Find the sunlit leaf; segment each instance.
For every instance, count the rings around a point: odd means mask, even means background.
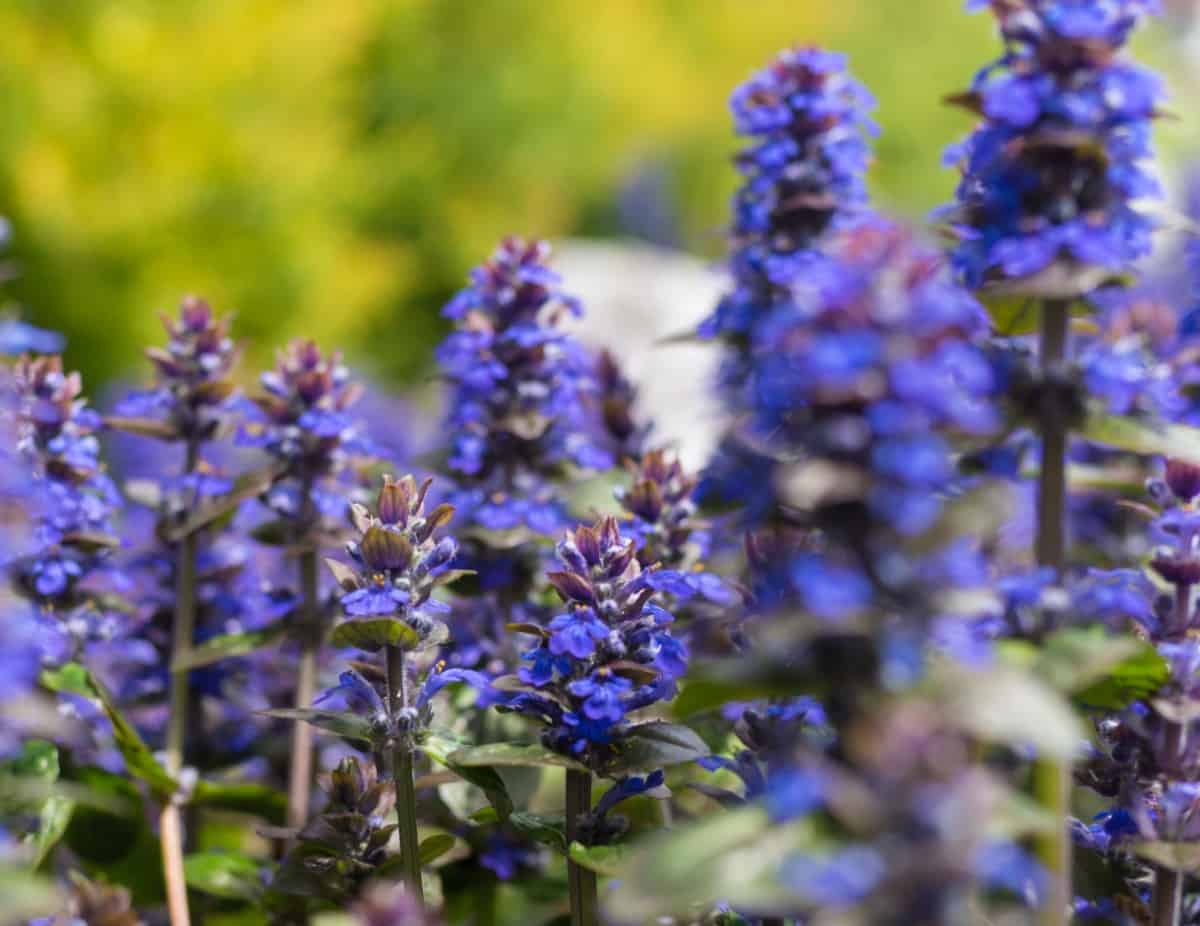
[[[557,767],[580,771],[587,771],[587,767],[575,760],[555,752],[539,744],[493,743],[460,749],[449,756],[449,761],[465,768],[485,766],[500,767]]]
[[[185,879],[189,887],[200,892],[227,899],[253,901],[258,899],[264,892],[261,863],[244,855],[222,852],[205,852],[189,855],[184,860]]]

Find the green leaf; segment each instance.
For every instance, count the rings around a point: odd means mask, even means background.
[[[277,466],[270,466],[242,475],[236,481],[234,487],[229,493],[206,501],[198,506],[180,523],[167,526],[163,531],[164,538],[171,542],[176,542],[232,514],[245,502],[261,495],[269,488],[281,471]]]
[[[1200,868],[1200,843],[1143,842],[1133,845],[1134,852],[1139,856],[1157,865],[1176,871],[1191,874]]]
[[[279,719],[307,722],[318,728],[331,732],[348,740],[370,746],[373,742],[370,721],[349,711],[338,711],[314,709],[284,709],[260,710],[259,714]]]
[[[293,523],[284,519],[275,519],[255,526],[250,532],[250,536],[258,543],[267,546],[287,546],[295,542],[296,529]]]
[[[421,641],[416,631],[403,621],[394,617],[376,617],[344,621],[336,626],[331,637],[331,644],[338,648],[355,648],[369,652],[376,652],[387,646],[398,646],[402,649],[408,651],[415,649]]]
[[[942,666],[935,680],[939,687],[947,717],[966,731],[985,741],[1020,746],[1032,746],[1041,758],[1070,759],[1077,755],[1083,742],[1083,730],[1078,718],[1065,699],[1045,682],[1030,673],[1003,666],[981,671],[968,671]]]
[[[465,766],[452,760],[452,755],[461,749],[463,744],[441,733],[432,733],[421,743],[421,748],[431,759],[482,790],[495,811],[498,818],[501,822],[509,818],[514,805],[503,780],[492,766]]]
[[[772,913],[780,907],[800,911],[806,904],[777,877],[785,859],[799,851],[812,852],[821,850],[812,822],[803,821],[773,826],[765,810],[755,804],[738,809],[714,814],[639,841],[623,861],[611,891],[606,894],[606,908],[614,921],[643,923],[671,915],[687,915],[723,900],[747,915]]]
[[[52,915],[63,903],[55,885],[49,880],[34,876],[26,869],[0,863],[0,896],[3,900],[3,910],[0,921],[18,923],[33,917]]]
[[[44,787],[49,791],[45,796],[29,795],[35,799],[30,806],[37,811],[38,823],[36,829],[26,835],[23,841],[32,853],[30,864],[32,868],[38,868],[65,833],[76,803],[64,794],[54,793],[60,772],[58,748],[53,744],[42,740],[30,740],[23,744],[20,754],[8,763],[7,771],[19,779],[30,780],[39,791]],[[11,791],[17,809],[23,809],[20,782],[13,782],[14,787],[3,787],[0,792],[5,797],[4,804],[9,803],[7,792]]]
[[[1037,674],[1058,690],[1069,693],[1078,693],[1112,678],[1115,672],[1126,675],[1133,680],[1140,672],[1153,683],[1147,694],[1157,689],[1166,678],[1168,670],[1165,662],[1152,645],[1132,636],[1112,636],[1102,626],[1085,628],[1071,628],[1059,631],[1046,638],[1032,667]]]
[[[1036,300],[1029,296],[1013,295],[985,294],[980,297],[990,316],[997,334],[1004,336],[1013,336],[1032,333],[1038,329],[1039,317],[1039,307]]]
[[[148,437],[168,442],[177,441],[180,437],[177,430],[167,422],[149,418],[114,416],[105,416],[104,422],[107,427],[116,430],[139,436]]]
[[[171,668],[175,671],[198,668],[222,661],[227,659],[250,654],[273,645],[285,637],[288,629],[283,621],[264,629],[217,636],[208,639],[174,661]]]
[[[189,855],[184,860],[185,879],[189,887],[195,890],[225,899],[254,901],[261,897],[264,892],[260,863],[241,854],[220,852],[205,852]]]
[[[622,844],[603,846],[587,847],[578,842],[572,842],[568,852],[570,859],[579,865],[604,877],[620,877],[623,872],[623,867],[632,855],[631,847]]]
[[[515,767],[557,767],[580,771],[588,771],[587,767],[578,761],[557,753],[539,744],[493,743],[456,750],[449,757],[449,761],[457,765],[467,768],[486,766]]]
[[[114,740],[130,774],[146,783],[160,799],[171,795],[177,788],[177,784],[166,772],[130,722],[126,719],[105,687],[82,666],[76,663],[69,663],[57,670],[43,672],[41,679],[43,685],[53,691],[74,693],[98,702],[112,725]]]
[[[700,736],[690,728],[682,725],[664,722],[651,722],[631,728],[621,743],[619,754],[606,768],[607,772],[624,774],[640,771],[651,771],[668,766],[690,762],[709,755],[712,751]]]
[[[201,780],[196,785],[192,798],[192,804],[236,812],[252,814],[277,825],[283,825],[286,815],[286,795],[276,789],[253,783],[229,782],[213,782]]]
[[[438,833],[425,838],[421,841],[418,852],[421,865],[426,866],[455,847],[457,838],[448,833]]]
[[[1091,442],[1108,447],[1146,455],[1159,455],[1200,464],[1200,429],[1183,425],[1158,423],[1127,416],[1118,416],[1095,412],[1088,415],[1080,435]]]
[[[565,819],[563,815],[541,815],[519,811],[512,814],[508,822],[521,834],[541,844],[548,846],[561,854],[566,854],[567,848],[565,833]]]
[[[1120,710],[1136,700],[1147,698],[1162,688],[1169,678],[1169,667],[1165,660],[1151,643],[1131,637],[1111,637],[1100,628],[1062,631],[1048,639],[1036,668],[1040,674],[1061,690],[1069,692],[1077,703],[1085,707],[1109,710]]]

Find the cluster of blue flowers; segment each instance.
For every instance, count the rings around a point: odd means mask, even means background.
[[[829,619],[844,618],[870,603],[873,584],[897,590],[912,583],[941,584],[972,572],[959,551],[918,563],[899,555],[899,539],[917,536],[936,524],[956,477],[950,435],[987,435],[997,424],[991,368],[976,341],[989,329],[986,315],[977,301],[953,281],[938,255],[920,246],[909,231],[881,220],[862,223],[833,240],[822,257],[792,290],[792,301],[779,306],[756,332],[746,440],[776,460],[772,482],[782,494],[777,502],[806,524],[824,530],[831,556],[803,550],[789,565],[792,591],[810,612]],[[869,574],[882,562],[888,563],[887,574]]]
[[[343,639],[352,646],[372,653],[394,644],[413,651],[427,650],[446,640],[449,630],[438,618],[450,609],[431,595],[434,590],[457,576],[451,568],[458,550],[453,537],[439,535],[454,513],[453,507],[444,503],[426,512],[425,503],[432,479],[418,485],[411,475],[395,480],[385,476],[374,515],[364,505],[352,505],[352,516],[358,537],[346,544],[352,567],[329,560],[330,567],[341,588],[341,605],[354,632]],[[369,719],[373,736],[388,745],[403,737],[415,738],[430,725],[430,698],[450,682],[467,682],[486,689],[487,678],[468,669],[445,669],[439,664],[410,698],[407,679],[387,679],[387,697],[356,667],[341,674],[338,686],[324,693],[317,701],[351,710]],[[408,633],[397,632],[399,626],[407,627]],[[399,703],[392,702],[398,692]]]
[[[230,377],[240,353],[229,334],[230,318],[217,318],[208,302],[196,297],[188,297],[183,301],[177,320],[164,315],[162,320],[168,336],[167,346],[150,348],[145,352],[154,367],[157,381],[152,388],[132,392],[117,405],[117,414],[162,420],[170,430],[163,435],[184,441],[199,442],[213,439],[228,421],[235,406],[237,391]]]
[[[640,567],[637,541],[623,535],[615,518],[608,517],[591,526],[579,526],[556,546],[561,569],[546,576],[569,608],[544,626],[521,624],[515,629],[539,637],[539,645],[524,653],[518,676],[524,687],[503,697],[502,707],[536,718],[544,725],[542,739],[546,746],[601,769],[613,754],[628,715],[674,694],[676,682],[687,668],[688,648],[671,634],[672,615],[656,603],[656,593],[649,580],[655,570]]]
[[[1150,252],[1153,221],[1137,209],[1136,200],[1160,196],[1158,185],[1143,163],[1152,155],[1150,126],[1164,93],[1158,76],[1124,59],[1120,53],[1139,18],[1158,10],[1156,0],[1101,0],[1085,3],[1070,0],[971,3],[973,9],[991,5],[1006,45],[1003,57],[981,70],[960,102],[983,115],[983,122],[965,142],[948,150],[946,161],[961,164],[963,176],[955,205],[944,213],[962,238],[955,259],[971,286],[1035,278],[1039,291],[1072,296],[1089,290],[1106,276],[1113,276]],[[1063,268],[1056,280],[1051,272],[1058,264]]]
[[[460,485],[451,496],[464,524],[500,531],[521,527],[538,534],[552,534],[568,524],[564,501],[555,484],[567,464],[603,471],[613,460],[597,439],[594,363],[580,343],[556,327],[563,314],[580,315],[581,303],[561,290],[559,278],[546,264],[550,248],[543,242],[509,238],[502,243],[488,262],[472,271],[472,282],[442,310],[457,326],[437,350],[438,364],[450,387],[450,409],[445,423],[452,437],[448,467]]]
[[[356,457],[369,455],[372,448],[349,412],[363,392],[337,354],[324,355],[313,341],[297,340],[280,353],[276,367],[260,376],[263,393],[241,404],[244,416],[238,443],[263,448],[280,466],[279,476],[263,500],[277,514],[296,523],[302,530],[310,528],[322,518],[341,519],[346,504],[335,484]]]
[[[1135,200],[1159,194],[1144,162],[1162,89],[1121,51],[1154,0],[971,0],[996,14],[1005,50],[957,99],[984,120],[952,157],[964,174],[950,218],[960,237],[951,260],[867,206],[871,98],[837,55],[810,48],[787,50],[733,94],[741,183],[733,202],[729,288],[699,330],[725,350],[717,387],[730,418],[707,470],[695,478],[637,413],[637,391],[613,354],[588,350],[561,324],[582,309],[549,266],[545,243],[507,238],[442,311],[454,327],[436,353],[449,401],[434,465],[446,480],[383,477],[374,508],[361,503],[384,455],[409,456],[417,442],[391,406],[377,405],[381,442],[367,442],[349,369],[308,340],[291,343],[250,400],[234,386],[238,344],[205,301],[189,297],[150,356],[155,380],[101,419],[58,357],[25,357],[0,371],[0,537],[11,582],[0,594],[0,784],[21,773],[29,748],[83,787],[92,765],[136,779],[158,818],[171,926],[206,892],[288,923],[350,910],[363,922],[435,922],[422,893],[439,855],[450,892],[468,884],[482,920],[498,881],[553,880],[552,846],[564,853],[572,924],[595,926],[608,902],[622,923],[686,913],[719,922],[835,920],[896,924],[1023,920],[1022,906],[1061,916],[1177,926],[1200,838],[1200,462],[1171,458],[1144,505],[1112,497],[1145,473],[1127,449],[1169,445],[1185,456],[1196,433],[1151,422],[1195,423],[1200,351],[1175,305],[1148,290],[1094,289],[1147,252],[1152,225]],[[204,840],[209,805],[276,817],[288,782],[279,862],[205,854],[184,864],[185,829]],[[1072,803],[1059,774],[1083,746],[1073,708],[1087,708],[1096,728],[1073,780],[1101,797],[1102,814],[1068,824],[1090,867],[1075,894],[1050,831],[1065,837]],[[994,326],[973,291],[1002,283],[1049,299],[1040,349]],[[42,853],[79,835],[5,794],[0,809],[0,878],[14,827]],[[622,864],[611,843],[649,824],[645,798],[665,801],[663,834],[600,898],[596,876]],[[156,440],[124,466],[126,494],[146,510],[125,512],[100,450],[102,428]],[[73,917],[136,926],[129,896],[77,881]],[[96,742],[25,726],[51,691]],[[578,524],[573,480],[587,472],[609,480],[616,503]],[[60,347],[56,334],[4,319],[0,353]],[[1067,301],[1085,297],[1098,311],[1085,332],[1070,331]],[[312,815],[313,756],[332,773],[324,809]],[[225,438],[265,455],[267,466],[243,473]],[[565,811],[543,807],[544,785],[562,775]],[[1064,826],[1052,828],[1018,796],[1029,789]],[[1064,568],[1058,528],[1071,524],[1077,543]],[[342,547],[321,584],[319,554]],[[1035,507],[1040,563],[1027,556]],[[1035,465],[1043,477],[1037,500],[1025,478]],[[541,742],[505,742],[532,726]],[[296,722],[289,753],[278,721]]]
[[[743,343],[806,271],[816,248],[828,232],[845,226],[864,211],[867,200],[865,173],[870,153],[866,137],[876,130],[868,115],[874,103],[866,89],[846,72],[844,56],[813,48],[784,51],[772,64],[735,90],[731,104],[738,133],[752,139],[736,160],[745,181],[734,196],[731,268],[734,286],[700,328],[702,335],[719,336],[732,343]],[[728,360],[723,377],[734,387],[745,373],[744,359],[734,353]]]
[[[18,420],[18,450],[32,472],[30,506],[33,524],[32,546],[20,562],[21,587],[48,620],[55,620],[62,633],[64,648],[58,657],[67,658],[94,633],[104,633],[107,616],[87,606],[84,582],[103,570],[113,543],[113,515],[120,498],[100,459],[100,446],[97,434],[102,425],[100,416],[85,404],[79,374],[64,372],[59,356],[21,359],[13,370]]]
[[[1089,823],[1072,822],[1077,843],[1117,863],[1140,842],[1200,843],[1200,747],[1197,743],[1194,704],[1200,693],[1196,680],[1200,662],[1200,642],[1194,634],[1200,620],[1194,589],[1200,584],[1200,515],[1194,505],[1200,494],[1200,465],[1169,459],[1162,477],[1150,480],[1148,487],[1153,507],[1149,529],[1154,548],[1148,567],[1156,582],[1140,569],[1093,571],[1082,583],[1094,591],[1086,597],[1072,596],[1083,620],[1101,621],[1116,629],[1132,629],[1153,643],[1169,670],[1162,686],[1143,701],[1139,699],[1122,711],[1099,718],[1097,742],[1079,773],[1080,781],[1116,804]],[[1129,892],[1138,897],[1142,890],[1130,873]],[[1107,898],[1101,897],[1087,900],[1093,905]]]

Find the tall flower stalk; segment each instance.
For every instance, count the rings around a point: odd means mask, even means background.
[[[449,609],[430,595],[438,586],[457,577],[451,566],[458,551],[454,539],[439,534],[454,514],[452,506],[444,503],[426,512],[425,500],[431,481],[418,486],[411,475],[396,481],[385,477],[375,513],[358,504],[352,510],[357,537],[346,546],[353,564],[328,562],[342,589],[341,605],[347,618],[334,630],[333,643],[383,655],[383,666],[367,663],[342,674],[339,685],[318,699],[318,703],[344,707],[366,720],[368,738],[380,767],[388,769],[394,784],[402,877],[419,904],[423,901],[413,760],[432,722],[431,697],[450,682],[466,682],[486,689],[488,681],[477,672],[434,665],[421,685],[414,684],[416,657],[447,639],[448,629],[437,617]]]
[[[688,648],[671,633],[672,615],[663,608],[651,580],[655,568],[640,565],[636,540],[623,535],[616,520],[610,517],[572,531],[556,548],[560,569],[546,576],[568,608],[544,625],[517,625],[512,629],[536,637],[538,644],[521,655],[524,664],[498,701],[503,710],[517,712],[540,722],[542,745],[570,759],[565,780],[566,835],[569,841],[590,845],[595,829],[592,787],[594,774],[618,776],[624,744],[639,731],[632,721],[638,711],[672,697],[687,664]],[[572,922],[580,926],[598,923],[597,885],[595,872],[569,859],[568,864]]]
[[[292,631],[300,649],[296,675],[294,704],[299,711],[310,706],[317,689],[318,658],[325,634],[319,578],[319,552],[332,524],[340,522],[346,506],[335,480],[345,471],[352,454],[366,450],[348,413],[361,394],[358,386],[350,381],[350,373],[337,354],[324,355],[312,341],[296,341],[280,354],[276,368],[261,375],[262,394],[255,397],[242,428],[241,443],[264,448],[278,463],[277,477],[262,499],[279,518],[278,525],[297,555],[300,611]],[[296,829],[306,820],[313,775],[313,735],[310,726],[297,722],[293,728],[288,789],[288,825]]]
[[[1038,427],[1041,441],[1036,550],[1038,563],[1061,575],[1066,564],[1066,466],[1070,398],[1064,394],[1071,303],[1149,253],[1154,222],[1136,209],[1135,200],[1160,194],[1143,163],[1151,155],[1150,126],[1163,92],[1157,76],[1125,60],[1121,52],[1138,20],[1158,7],[1154,0],[1110,0],[1084,4],[1061,0],[973,0],[968,8],[991,7],[1005,44],[1004,56],[978,73],[969,91],[954,100],[983,116],[980,126],[947,156],[963,169],[956,202],[944,212],[962,237],[954,257],[970,285],[1026,294],[1042,299],[1039,341],[1042,377]],[[1042,859],[1054,874],[1055,888],[1046,905],[1047,922],[1058,923],[1070,901],[1070,843],[1063,829],[1043,839]],[[1034,771],[1039,798],[1064,820],[1069,810],[1069,770],[1040,764]]]
[[[158,536],[173,536],[176,593],[172,619],[168,716],[164,750],[167,775],[177,779],[184,767],[192,713],[188,659],[195,641],[197,606],[197,567],[201,526],[188,523],[213,492],[226,488],[221,480],[205,477],[202,446],[218,437],[230,421],[235,390],[230,378],[239,352],[229,334],[229,320],[216,318],[207,302],[191,296],[183,301],[178,319],[163,318],[168,337],[166,347],[146,350],[157,374],[154,388],[126,397],[109,425],[181,445],[183,458],[178,478],[164,481],[159,490],[160,522]],[[175,926],[188,922],[187,894],[183,876],[183,820],[179,803],[170,800],[164,807],[160,819],[169,908]]]

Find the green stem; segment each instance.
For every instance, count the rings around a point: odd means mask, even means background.
[[[172,628],[172,653],[168,697],[169,708],[165,747],[165,761],[167,774],[176,779],[184,767],[189,714],[189,670],[180,667],[193,646],[196,620],[196,567],[198,544],[196,535],[190,532],[179,543],[176,560],[176,600]],[[183,823],[181,806],[169,801],[160,814],[160,839],[168,909],[172,926],[190,926],[190,917],[183,863]],[[194,473],[199,461],[199,446],[196,440],[186,442],[184,475]]]
[[[404,881],[422,906],[424,902],[416,811],[417,807],[411,743],[404,735],[397,737],[393,754],[393,769],[396,794],[396,810]],[[386,653],[389,708],[393,718],[408,707],[409,702],[404,650],[395,646],[389,646]]]
[[[1065,409],[1056,408],[1053,401],[1044,401],[1041,416],[1042,461],[1039,474],[1037,556],[1038,565],[1050,566],[1061,572],[1065,564],[1066,544],[1066,456],[1068,436]],[[1043,375],[1050,374],[1059,367],[1066,356],[1068,340],[1069,300],[1049,300],[1044,303],[1041,320],[1041,367]]]
[[[497,879],[489,876],[485,873],[480,875],[473,894],[473,926],[495,926],[498,888]]]
[[[1044,397],[1041,410],[1040,433],[1042,444],[1042,456],[1039,478],[1036,552],[1039,565],[1052,567],[1061,579],[1066,560],[1066,460],[1068,437],[1066,414],[1048,397]],[[1052,880],[1043,912],[1043,923],[1054,926],[1064,922],[1071,898],[1071,844],[1066,823],[1070,810],[1071,769],[1069,761],[1039,759],[1033,771],[1035,797],[1060,822],[1058,827],[1038,839],[1038,854]],[[1070,310],[1070,300],[1047,300],[1043,303],[1040,324],[1040,351],[1043,382],[1048,382],[1067,356]]]
[[[1152,926],[1180,926],[1182,913],[1182,897],[1183,877],[1180,872],[1156,865],[1152,909]]]
[[[567,865],[570,894],[571,926],[595,926],[598,922],[598,895],[596,874],[568,859]],[[566,834],[568,847],[575,842],[581,842],[580,819],[591,811],[592,776],[590,772],[567,770],[565,796]]]
[[[317,663],[321,640],[318,615],[319,604],[318,557],[316,548],[307,548],[300,554],[299,567],[302,603],[302,616],[300,634],[302,647],[298,665],[294,705],[299,709],[310,709],[316,693]],[[297,720],[293,727],[289,781],[287,822],[290,828],[302,828],[307,818],[312,785],[313,745],[313,731],[309,724]]]

